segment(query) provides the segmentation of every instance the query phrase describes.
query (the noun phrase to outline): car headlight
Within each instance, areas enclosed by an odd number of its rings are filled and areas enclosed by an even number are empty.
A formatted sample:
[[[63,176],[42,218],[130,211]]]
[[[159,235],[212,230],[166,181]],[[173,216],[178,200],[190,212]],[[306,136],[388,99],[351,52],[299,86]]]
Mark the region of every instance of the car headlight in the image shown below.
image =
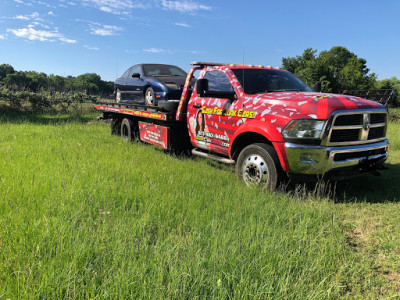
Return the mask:
[[[304,138],[317,139],[321,139],[323,130],[326,121],[309,119],[304,120],[294,120],[289,123],[284,129],[282,133],[285,138]]]

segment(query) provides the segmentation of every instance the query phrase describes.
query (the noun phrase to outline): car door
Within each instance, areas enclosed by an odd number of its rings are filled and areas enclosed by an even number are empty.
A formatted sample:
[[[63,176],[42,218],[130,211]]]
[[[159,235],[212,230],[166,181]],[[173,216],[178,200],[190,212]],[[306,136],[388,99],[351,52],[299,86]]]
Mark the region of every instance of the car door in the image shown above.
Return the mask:
[[[230,139],[234,135],[236,118],[233,118],[230,112],[232,106],[236,100],[223,98],[205,97],[198,97],[194,103],[188,110],[189,126],[192,136],[192,141],[197,147],[215,151],[222,154],[228,155]],[[206,72],[203,78],[208,80],[209,87],[209,91],[224,92],[230,92],[234,90],[228,77],[223,71],[215,70],[211,70]]]
[[[127,93],[126,95],[128,81],[129,77],[129,73],[131,69],[131,67],[124,72],[124,74],[115,80],[115,87],[121,94],[121,99],[122,101],[126,101],[127,99]]]
[[[129,100],[133,100],[138,101],[143,100],[143,84],[144,86],[143,76],[140,65],[136,65],[132,67],[131,66],[128,76],[127,83],[125,88],[125,92]],[[138,74],[141,76],[134,76]]]

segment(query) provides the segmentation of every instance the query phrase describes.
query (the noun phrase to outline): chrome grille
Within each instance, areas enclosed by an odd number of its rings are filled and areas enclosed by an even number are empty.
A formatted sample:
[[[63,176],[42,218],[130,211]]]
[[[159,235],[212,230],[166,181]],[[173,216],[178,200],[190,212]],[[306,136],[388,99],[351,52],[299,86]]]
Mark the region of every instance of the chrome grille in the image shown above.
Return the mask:
[[[369,143],[384,140],[386,135],[387,121],[387,114],[385,110],[376,109],[378,110],[358,110],[338,111],[333,114],[330,120],[330,126],[328,126],[328,132],[325,145],[351,145]]]

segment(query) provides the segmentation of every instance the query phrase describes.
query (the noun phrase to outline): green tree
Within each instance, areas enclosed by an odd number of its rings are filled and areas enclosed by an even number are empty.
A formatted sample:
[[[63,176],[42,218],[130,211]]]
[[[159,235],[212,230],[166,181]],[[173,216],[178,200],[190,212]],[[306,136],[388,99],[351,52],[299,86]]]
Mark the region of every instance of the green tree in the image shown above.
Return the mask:
[[[17,91],[24,91],[29,89],[31,78],[27,76],[25,72],[18,71],[10,74],[7,74],[4,80],[6,87],[12,90]]]
[[[344,47],[336,46],[327,51],[323,51],[317,56],[317,51],[310,48],[305,50],[301,56],[282,58],[282,67],[298,76],[308,84],[312,86],[315,82],[320,81],[322,84],[322,91],[336,93],[340,93],[344,90],[355,89],[366,89],[375,87],[376,77],[375,73],[369,74],[369,70],[366,66],[366,60],[357,56]]]
[[[3,81],[4,79],[7,75],[7,74],[11,74],[15,72],[14,68],[11,65],[7,64],[1,64],[0,67],[0,81]]]
[[[11,65],[3,64],[0,67],[0,87],[4,86],[13,91],[29,91],[34,92],[47,91],[52,95],[59,92],[61,94],[66,92],[81,93],[88,95],[93,95],[107,97],[111,95],[114,89],[114,82],[103,81],[99,75],[95,73],[86,73],[76,77],[70,76],[65,77],[51,74],[49,76],[43,72],[29,71],[15,71]]]
[[[48,85],[48,78],[46,74],[42,72],[40,73],[33,71],[29,71],[25,73],[27,77],[30,78],[29,83],[29,87],[28,87],[30,91],[37,92],[41,90],[42,89],[47,89]]]
[[[393,106],[399,106],[400,84],[400,79],[399,79],[396,77],[392,77],[389,79],[378,80],[376,85],[378,89],[394,89],[395,91],[395,93],[391,100],[390,104]]]
[[[51,74],[48,78],[48,88],[49,92],[53,93],[56,92],[64,92],[66,89],[66,78],[58,75]]]

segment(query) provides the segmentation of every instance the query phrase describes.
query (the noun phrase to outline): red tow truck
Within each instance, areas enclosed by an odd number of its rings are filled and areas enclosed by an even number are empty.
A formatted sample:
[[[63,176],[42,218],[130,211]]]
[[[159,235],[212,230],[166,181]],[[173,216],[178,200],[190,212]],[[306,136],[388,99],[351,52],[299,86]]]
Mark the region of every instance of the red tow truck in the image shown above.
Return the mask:
[[[238,178],[249,185],[261,185],[273,190],[283,178],[299,176],[303,179],[307,177],[324,177],[338,180],[368,172],[374,173],[382,167],[388,156],[389,142],[386,137],[387,125],[387,112],[381,104],[353,96],[329,94],[314,92],[306,84],[289,72],[277,68],[258,66],[199,62],[195,62],[189,73],[180,99],[160,102],[158,106],[149,106],[124,103],[98,103],[94,106],[103,113],[102,119],[111,119],[112,133],[121,135],[124,140],[129,141],[137,139],[173,151],[189,151],[193,154],[217,160],[224,163],[235,164]],[[192,80],[196,70],[199,74],[196,81]]]

